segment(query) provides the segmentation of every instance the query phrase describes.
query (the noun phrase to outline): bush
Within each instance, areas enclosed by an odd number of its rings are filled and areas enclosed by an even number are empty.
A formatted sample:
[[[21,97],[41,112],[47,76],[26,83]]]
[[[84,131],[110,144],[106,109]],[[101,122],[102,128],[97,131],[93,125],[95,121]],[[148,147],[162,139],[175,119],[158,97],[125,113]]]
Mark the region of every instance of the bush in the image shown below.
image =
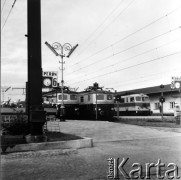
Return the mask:
[[[5,131],[9,134],[12,135],[25,135],[29,133],[29,129],[28,122],[25,118],[22,112],[18,112],[16,120],[15,118],[14,121],[9,124],[3,124],[2,127],[4,130]]]

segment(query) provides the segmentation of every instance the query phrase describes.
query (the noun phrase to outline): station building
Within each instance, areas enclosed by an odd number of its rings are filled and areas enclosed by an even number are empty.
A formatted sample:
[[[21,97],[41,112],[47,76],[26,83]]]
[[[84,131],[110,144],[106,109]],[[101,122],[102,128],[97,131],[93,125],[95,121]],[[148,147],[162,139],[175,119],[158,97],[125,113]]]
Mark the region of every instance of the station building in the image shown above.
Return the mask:
[[[160,86],[149,87],[147,88],[138,89],[123,91],[122,91],[117,94],[122,95],[137,94],[141,93],[145,94],[149,96],[150,100],[151,111],[153,112],[153,115],[159,115],[161,112],[161,107],[160,98],[163,94],[164,99],[165,97],[165,101],[163,104],[163,114],[166,115],[173,115],[174,113],[174,109],[176,104],[181,104],[181,93],[180,89],[173,89],[171,88],[171,84],[167,84],[162,88],[160,88]]]

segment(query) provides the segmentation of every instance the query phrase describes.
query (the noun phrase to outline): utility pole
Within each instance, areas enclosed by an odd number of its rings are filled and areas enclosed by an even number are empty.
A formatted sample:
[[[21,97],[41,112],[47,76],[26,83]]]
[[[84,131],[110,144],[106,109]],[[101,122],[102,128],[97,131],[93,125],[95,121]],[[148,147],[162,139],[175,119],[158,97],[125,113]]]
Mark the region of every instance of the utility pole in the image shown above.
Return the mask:
[[[39,0],[27,0],[27,7],[28,33],[29,34],[25,35],[28,39],[28,74],[27,93],[27,97],[26,97],[28,104],[27,108],[28,106],[27,112],[29,117],[28,118],[29,123],[30,127],[30,135],[36,137],[38,136],[36,135],[42,135],[43,133],[42,127],[45,121],[45,113],[43,109],[42,102],[42,78],[41,57],[41,1]]]

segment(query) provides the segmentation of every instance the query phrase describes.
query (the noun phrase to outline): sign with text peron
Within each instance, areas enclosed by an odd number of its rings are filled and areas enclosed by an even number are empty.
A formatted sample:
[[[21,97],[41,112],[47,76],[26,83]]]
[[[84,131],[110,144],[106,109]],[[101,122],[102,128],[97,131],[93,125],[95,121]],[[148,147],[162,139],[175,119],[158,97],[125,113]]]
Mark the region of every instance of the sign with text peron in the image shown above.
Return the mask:
[[[57,83],[58,73],[57,71],[43,71],[43,75],[41,76],[43,76],[42,80],[43,78],[42,87],[45,88],[50,88],[57,87]]]

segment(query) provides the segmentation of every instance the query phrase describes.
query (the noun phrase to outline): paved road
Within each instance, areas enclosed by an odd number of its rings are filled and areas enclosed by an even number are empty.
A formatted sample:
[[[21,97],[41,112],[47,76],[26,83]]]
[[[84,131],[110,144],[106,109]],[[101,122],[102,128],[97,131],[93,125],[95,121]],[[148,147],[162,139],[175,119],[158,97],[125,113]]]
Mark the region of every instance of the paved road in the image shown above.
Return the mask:
[[[127,124],[104,121],[86,121],[68,120],[70,121],[62,122],[58,122],[60,131],[64,133],[68,133],[73,134],[84,137],[89,137],[93,138],[94,142],[113,141],[126,140],[145,139],[154,138],[167,137],[180,136],[181,134],[181,133],[173,132],[173,129],[170,129],[170,132],[168,128],[163,129],[165,128],[142,127],[134,125],[127,125]],[[51,130],[51,123],[53,122],[48,122],[48,126]],[[164,130],[167,129],[167,131]]]
[[[3,165],[3,179],[12,180],[10,179],[25,180],[38,180],[36,179],[45,180],[96,180],[107,179],[108,165],[107,159],[111,157],[123,159],[122,158],[130,157],[125,166],[126,171],[130,172],[131,166],[134,162],[138,162],[143,165],[145,170],[145,163],[157,163],[158,159],[167,165],[168,163],[173,162],[177,164],[179,168],[179,174],[181,171],[181,133],[178,132],[166,131],[159,129],[148,128],[118,123],[98,121],[67,121],[65,122],[60,122],[61,132],[70,133],[78,135],[92,137],[94,140],[94,147],[92,148],[79,149],[77,153],[66,155],[38,158],[14,159],[2,159]],[[156,179],[154,168],[152,171],[152,179]],[[120,179],[125,179],[121,176],[120,174]]]

